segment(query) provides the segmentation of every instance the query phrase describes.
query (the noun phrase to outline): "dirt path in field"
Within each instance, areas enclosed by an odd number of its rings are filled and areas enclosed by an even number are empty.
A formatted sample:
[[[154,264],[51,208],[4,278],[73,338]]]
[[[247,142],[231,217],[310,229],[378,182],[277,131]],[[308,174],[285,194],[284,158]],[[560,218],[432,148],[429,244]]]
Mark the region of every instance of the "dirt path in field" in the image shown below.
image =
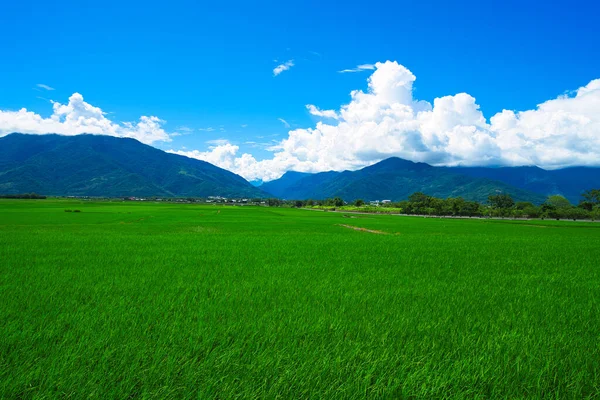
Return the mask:
[[[388,235],[389,233],[381,231],[376,230],[372,230],[364,228],[348,225],[342,224],[338,224],[338,226],[344,227],[349,229],[353,229],[353,230],[371,233],[375,234],[379,234]]]

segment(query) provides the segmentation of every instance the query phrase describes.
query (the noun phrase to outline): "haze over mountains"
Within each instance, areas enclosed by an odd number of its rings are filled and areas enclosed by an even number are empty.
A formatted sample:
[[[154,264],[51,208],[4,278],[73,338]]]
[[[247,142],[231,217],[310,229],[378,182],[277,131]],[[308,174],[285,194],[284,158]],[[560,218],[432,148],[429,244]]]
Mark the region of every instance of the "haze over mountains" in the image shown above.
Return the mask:
[[[277,197],[287,199],[321,199],[338,196],[348,201],[360,198],[364,200],[401,200],[418,191],[440,198],[456,197],[485,202],[488,196],[499,192],[511,194],[517,201],[543,202],[547,195],[562,194],[574,203],[579,201],[581,193],[591,188],[600,187],[600,168],[578,167],[549,171],[536,167],[436,167],[423,163],[417,163],[393,157],[356,171],[311,173],[287,172],[281,178],[255,187],[240,176],[203,161],[165,152],[131,139],[94,135],[79,135],[75,136],[11,134],[0,139],[0,194],[11,194],[35,192],[40,194],[121,197],[125,196],[196,197],[218,196],[231,197]]]

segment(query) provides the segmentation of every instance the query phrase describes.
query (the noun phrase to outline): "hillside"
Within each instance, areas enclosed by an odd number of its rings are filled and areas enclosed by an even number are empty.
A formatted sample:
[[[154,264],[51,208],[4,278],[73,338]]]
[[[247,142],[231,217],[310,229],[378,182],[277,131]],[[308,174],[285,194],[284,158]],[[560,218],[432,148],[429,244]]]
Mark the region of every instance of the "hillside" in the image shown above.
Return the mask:
[[[11,134],[0,139],[0,193],[7,194],[34,192],[47,195],[105,196],[110,197],[133,196],[163,196],[168,197],[185,196],[202,197],[214,195],[229,197],[265,197],[265,193],[251,185],[241,177],[206,162],[165,152],[132,139],[93,135],[81,135],[75,136]]]
[[[338,196],[348,201],[360,198],[368,201],[388,199],[395,201],[406,199],[411,194],[419,191],[439,198],[460,197],[470,200],[485,202],[490,194],[499,192],[510,193],[517,201],[543,202],[544,196],[497,181],[485,178],[473,177],[423,163],[417,163],[393,157],[357,171],[327,172],[302,176],[294,176],[293,180],[283,177],[284,183],[273,181],[260,187],[273,195],[272,188],[278,188],[277,196],[289,199],[321,199]]]
[[[575,205],[581,200],[581,194],[588,189],[600,187],[600,168],[582,167],[576,167],[554,170],[545,170],[541,168],[533,166],[524,166],[522,167],[500,167],[496,168],[476,167],[452,167],[447,169],[453,172],[456,172],[473,177],[486,178],[503,182],[512,186],[547,196],[557,194],[562,195],[568,199]]]
[[[278,179],[264,183],[259,187],[264,191],[274,196],[282,198],[287,196],[289,190],[292,190],[298,182],[304,178],[312,176],[313,177],[317,176],[315,174],[305,173],[293,171],[288,171]],[[319,174],[317,175],[321,176],[324,174]],[[311,179],[311,183],[313,182]]]

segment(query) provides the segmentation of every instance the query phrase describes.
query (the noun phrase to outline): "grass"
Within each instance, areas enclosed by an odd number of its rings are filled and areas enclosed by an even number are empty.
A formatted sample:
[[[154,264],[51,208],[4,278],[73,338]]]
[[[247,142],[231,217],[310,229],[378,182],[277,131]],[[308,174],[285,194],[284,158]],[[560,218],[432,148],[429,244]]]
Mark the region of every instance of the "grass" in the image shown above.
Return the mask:
[[[547,221],[462,220],[374,215],[352,215],[291,209],[104,202],[0,200],[0,398],[157,398],[549,398],[598,398],[600,393],[600,224]],[[384,235],[346,228],[340,224],[389,233]]]

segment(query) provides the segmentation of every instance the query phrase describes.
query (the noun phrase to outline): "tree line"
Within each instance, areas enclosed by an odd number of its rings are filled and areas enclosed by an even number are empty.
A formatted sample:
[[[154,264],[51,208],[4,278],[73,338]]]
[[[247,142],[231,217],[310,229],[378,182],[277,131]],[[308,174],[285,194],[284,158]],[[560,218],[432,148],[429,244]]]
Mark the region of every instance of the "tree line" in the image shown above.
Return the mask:
[[[482,203],[466,200],[461,197],[441,199],[421,192],[412,193],[407,200],[380,204],[375,208],[379,210],[394,209],[395,212],[411,215],[446,216],[479,217],[563,219],[581,220],[585,219],[600,220],[600,189],[591,189],[582,194],[582,200],[576,205],[571,204],[568,199],[560,195],[551,195],[540,205],[536,205],[530,202],[515,202],[511,195],[502,193],[489,196],[486,203]],[[367,204],[362,199],[358,199],[351,203],[347,203],[339,197],[335,197],[322,200],[300,200],[284,201],[276,199],[269,199],[266,203],[270,206],[312,207],[330,209],[338,208],[352,210],[376,211],[374,207]]]
[[[7,199],[45,199],[48,197],[41,195],[39,195],[35,193],[26,193],[24,194],[3,194],[5,195],[0,194],[0,198]]]

